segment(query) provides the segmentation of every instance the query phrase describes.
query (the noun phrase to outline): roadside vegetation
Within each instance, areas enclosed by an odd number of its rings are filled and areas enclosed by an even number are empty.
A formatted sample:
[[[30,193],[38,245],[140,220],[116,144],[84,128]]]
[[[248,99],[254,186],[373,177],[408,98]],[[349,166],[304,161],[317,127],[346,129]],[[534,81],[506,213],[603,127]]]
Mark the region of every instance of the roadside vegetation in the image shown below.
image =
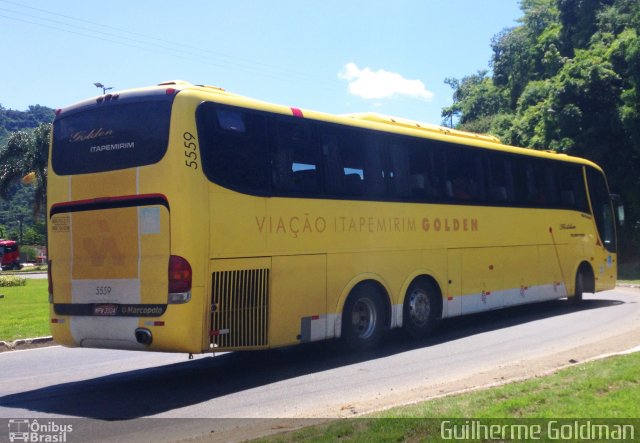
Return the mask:
[[[0,278],[10,276],[23,274],[36,273],[46,273],[49,267],[45,264],[41,265],[34,265],[32,266],[28,265],[24,265],[22,269],[19,270],[3,271],[0,274]]]
[[[426,401],[415,405],[399,407],[360,418],[336,421],[291,432],[276,435],[260,440],[271,442],[323,442],[346,441],[360,442],[379,441],[440,441],[440,418],[478,419],[514,418],[541,419],[586,418],[590,417],[623,419],[640,417],[640,378],[637,371],[640,366],[640,353],[636,353],[590,362],[561,370],[551,375],[505,385],[499,387]]]
[[[4,280],[20,280],[21,284],[9,287],[0,286],[0,307],[0,341],[11,341],[16,339],[46,336],[50,335],[48,315],[49,311],[46,279],[26,279],[22,277],[11,276],[9,277],[0,277],[0,283]]]
[[[625,284],[631,284],[640,285],[640,262],[635,262],[633,263],[621,264],[619,268],[618,275],[618,283]]]

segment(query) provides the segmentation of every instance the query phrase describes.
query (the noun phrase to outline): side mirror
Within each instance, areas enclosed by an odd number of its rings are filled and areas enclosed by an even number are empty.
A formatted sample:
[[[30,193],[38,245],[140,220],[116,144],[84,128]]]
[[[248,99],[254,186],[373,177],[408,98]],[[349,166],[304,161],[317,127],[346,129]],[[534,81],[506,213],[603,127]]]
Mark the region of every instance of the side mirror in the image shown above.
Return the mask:
[[[625,219],[624,206],[620,196],[616,194],[611,194],[610,196],[613,203],[617,210],[617,216],[619,225],[623,227]]]

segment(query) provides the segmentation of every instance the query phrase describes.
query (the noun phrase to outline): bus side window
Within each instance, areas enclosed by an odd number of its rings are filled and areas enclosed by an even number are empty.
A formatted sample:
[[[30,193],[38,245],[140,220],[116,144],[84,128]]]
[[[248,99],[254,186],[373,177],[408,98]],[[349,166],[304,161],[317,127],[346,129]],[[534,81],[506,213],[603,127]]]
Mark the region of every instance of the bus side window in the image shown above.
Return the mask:
[[[530,159],[527,166],[528,196],[528,202],[534,206],[547,207],[551,203],[550,194],[551,190],[548,189],[546,175],[546,165],[543,160],[535,159]]]
[[[312,139],[310,125],[306,122],[296,118],[280,117],[271,120],[271,133],[275,135],[272,152],[273,158],[272,165],[274,189],[278,192],[297,194],[304,196],[317,196],[320,191],[320,181],[319,168],[320,160],[319,149]]]
[[[382,155],[383,149],[380,137],[371,133],[362,139],[366,140],[364,154],[364,167],[363,171],[365,184],[366,195],[373,198],[378,197],[386,197],[387,191],[386,187],[385,174]]]
[[[428,141],[422,141],[418,142],[413,142],[408,145],[409,160],[408,164],[409,172],[409,185],[411,189],[411,193],[413,197],[421,201],[433,201],[438,199],[440,195],[436,181],[433,163],[435,154]]]
[[[556,166],[556,173],[558,189],[560,196],[561,206],[588,212],[585,186],[584,182],[582,166],[578,165],[561,163]]]
[[[410,174],[410,166],[416,166],[411,164],[409,156],[409,150],[407,146],[399,144],[391,143],[388,145],[390,164],[391,164],[389,177],[390,191],[393,198],[401,200],[408,199],[417,194],[420,188],[420,184],[416,180],[414,174]],[[423,177],[422,190],[424,187],[424,179]]]
[[[323,130],[321,142],[322,148],[324,171],[324,184],[325,192],[331,195],[341,195],[344,191],[344,172],[342,168],[342,162],[337,140],[335,135]]]
[[[553,169],[553,165],[549,162],[545,162],[544,169],[544,192],[546,201],[548,207],[557,207],[558,203],[556,178]]]
[[[386,197],[386,189],[380,145],[372,134],[353,128],[342,128],[329,125],[321,127],[322,139],[322,147],[325,163],[325,188],[328,194],[349,197]]]
[[[197,120],[201,149],[202,166],[205,174],[211,181],[243,191],[251,193],[264,194],[269,192],[268,159],[268,149],[265,116],[257,112],[211,103],[204,103],[197,109]]]
[[[437,201],[443,201],[448,197],[447,186],[446,163],[446,157],[445,150],[434,145],[435,143],[426,142],[429,146],[427,162],[427,173],[430,178],[430,182],[433,188],[433,198]]]
[[[364,157],[365,151],[363,147],[355,137],[351,137],[352,134],[343,133],[343,138],[340,139],[340,148],[342,163],[342,168],[344,175],[344,182],[345,186],[344,191],[344,196],[363,196],[365,193],[365,177],[364,172],[365,164]]]
[[[454,201],[463,202],[476,202],[482,200],[484,193],[483,177],[479,175],[480,171],[478,160],[478,155],[469,149],[456,147],[448,150],[446,158],[446,188],[447,196]]]
[[[511,166],[511,160],[499,155],[488,155],[489,187],[489,196],[490,200],[496,203],[500,203],[513,202],[514,198],[514,184]]]
[[[511,159],[511,170],[513,181],[513,190],[514,188],[513,201],[518,205],[525,205],[529,204],[530,186],[531,175],[529,169],[529,165],[526,160],[526,158],[519,158],[515,157]]]
[[[474,168],[474,175],[472,191],[472,195],[474,200],[480,202],[486,201],[486,181],[485,174],[484,161],[483,156],[475,152],[473,156]]]

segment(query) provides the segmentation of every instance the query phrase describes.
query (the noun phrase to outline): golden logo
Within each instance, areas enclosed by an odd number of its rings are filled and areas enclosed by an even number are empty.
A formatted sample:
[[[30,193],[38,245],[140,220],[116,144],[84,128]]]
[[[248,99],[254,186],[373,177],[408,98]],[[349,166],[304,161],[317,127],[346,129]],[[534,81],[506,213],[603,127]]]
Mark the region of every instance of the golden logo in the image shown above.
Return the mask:
[[[103,234],[99,240],[95,238],[83,238],[82,243],[86,256],[89,258],[93,266],[103,266],[109,256],[111,265],[116,266],[124,266],[126,257],[124,253],[119,250],[117,240],[111,231],[109,223],[105,219],[100,219],[96,222],[102,234]]]
[[[98,128],[94,128],[88,131],[84,130],[78,131],[72,134],[69,138],[69,143],[74,143],[87,141],[94,140],[101,137],[112,136],[114,133],[114,131],[110,129]]]

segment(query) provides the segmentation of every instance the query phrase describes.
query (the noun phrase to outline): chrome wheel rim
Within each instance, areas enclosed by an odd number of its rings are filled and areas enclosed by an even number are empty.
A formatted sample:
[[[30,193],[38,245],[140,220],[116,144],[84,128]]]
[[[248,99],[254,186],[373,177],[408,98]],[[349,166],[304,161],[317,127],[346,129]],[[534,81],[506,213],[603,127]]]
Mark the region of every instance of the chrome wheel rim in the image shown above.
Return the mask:
[[[375,307],[375,305],[371,299],[367,298],[360,298],[355,303],[352,310],[351,317],[352,325],[358,337],[364,339],[371,337],[375,329],[377,321],[377,313]]]
[[[431,311],[431,306],[429,296],[422,289],[418,289],[411,292],[409,296],[409,315],[412,323],[417,326],[423,326],[427,324],[429,320]]]

